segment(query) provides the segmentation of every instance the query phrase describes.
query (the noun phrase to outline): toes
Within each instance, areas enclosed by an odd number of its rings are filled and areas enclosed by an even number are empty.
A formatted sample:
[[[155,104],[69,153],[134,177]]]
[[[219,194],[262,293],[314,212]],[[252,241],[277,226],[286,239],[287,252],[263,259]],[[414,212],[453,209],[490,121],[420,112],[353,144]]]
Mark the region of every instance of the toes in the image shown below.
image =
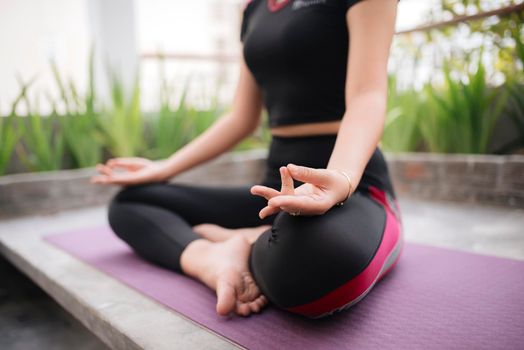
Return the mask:
[[[251,314],[251,309],[249,303],[237,302],[235,312],[240,315],[243,316],[249,316],[250,312]]]
[[[249,306],[252,312],[257,313],[259,313],[262,307],[256,302],[251,302],[253,303],[249,303]]]
[[[254,280],[248,271],[243,272],[241,277],[242,279],[242,288],[239,290],[237,290],[238,300],[244,302],[250,302],[254,300],[260,296],[260,291]]]
[[[250,302],[244,303],[239,303],[237,302],[236,312],[241,315],[243,316],[247,316],[251,313],[259,313],[267,303],[267,301],[264,296],[264,298],[259,297],[254,300]]]
[[[226,281],[220,279],[217,283],[217,288],[216,290],[217,298],[216,312],[221,315],[226,315],[230,313],[235,308],[236,298],[235,288],[230,284]]]
[[[262,295],[254,301],[261,307],[265,306],[268,302],[266,298],[264,298],[266,297]]]
[[[262,310],[268,303],[267,299],[262,295],[254,301],[253,304],[257,306],[259,310]]]

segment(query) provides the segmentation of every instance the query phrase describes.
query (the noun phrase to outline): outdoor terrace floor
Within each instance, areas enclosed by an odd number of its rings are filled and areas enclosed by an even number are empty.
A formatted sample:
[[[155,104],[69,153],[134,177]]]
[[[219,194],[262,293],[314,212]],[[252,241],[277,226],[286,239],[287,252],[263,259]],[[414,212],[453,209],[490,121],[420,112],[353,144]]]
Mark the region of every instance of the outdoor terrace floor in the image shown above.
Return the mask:
[[[0,222],[0,252],[105,343],[114,348],[127,348],[167,349],[178,348],[227,349],[236,348],[234,344],[199,326],[173,311],[161,305],[43,241],[41,237],[51,233],[106,224],[105,207],[96,207],[87,209],[66,211],[53,215],[24,217]],[[399,198],[404,221],[406,241],[503,257],[524,260],[524,210],[471,204],[423,201],[409,198]],[[27,300],[9,304],[0,304],[0,325],[5,336],[0,339],[0,348],[44,349],[48,343],[55,349],[68,348],[73,344],[84,343],[83,349],[97,349],[106,347],[95,339],[89,341],[87,332],[67,320],[69,316],[55,304],[46,306],[44,311],[35,311],[48,314],[37,318],[35,323],[29,325],[13,320],[12,315],[22,312],[31,315],[32,307],[32,297],[28,295]],[[27,327],[41,329],[33,332],[28,331]]]

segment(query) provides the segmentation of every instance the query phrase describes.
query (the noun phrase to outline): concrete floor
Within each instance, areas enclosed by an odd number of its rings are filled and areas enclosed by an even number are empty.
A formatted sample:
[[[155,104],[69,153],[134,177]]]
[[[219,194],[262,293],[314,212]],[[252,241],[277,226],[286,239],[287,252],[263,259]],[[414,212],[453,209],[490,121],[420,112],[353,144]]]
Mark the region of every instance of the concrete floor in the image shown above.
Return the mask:
[[[45,349],[64,350],[68,349],[89,350],[105,350],[109,348],[104,344],[78,321],[51,298],[40,288],[5,259],[0,256],[0,349],[11,350],[38,350]]]
[[[407,241],[516,259],[524,260],[524,210],[447,202],[432,202],[401,198],[400,205],[404,221],[405,237]],[[69,349],[73,347],[81,349],[106,349],[106,346],[36,286],[4,260],[0,260],[0,349]],[[60,213],[56,215],[28,217],[0,222],[0,244],[4,253],[18,249],[22,253],[25,237],[37,236],[34,231],[37,227],[44,232],[55,232],[105,223],[105,208],[97,207]],[[132,340],[138,344],[151,342],[163,332],[170,334],[175,329],[186,327],[181,334],[189,333],[193,347],[197,344],[202,348],[229,348],[220,338],[186,321],[174,320],[175,313],[152,304],[145,305],[152,311],[138,316],[156,320],[155,335],[148,334],[147,330]],[[127,303],[131,300],[144,311],[144,303],[149,302],[146,297],[141,296],[107,277],[99,276],[100,283],[98,295],[77,295],[83,302],[96,304],[104,290],[119,288],[119,300]],[[101,313],[106,312],[103,316],[123,334],[135,332],[133,325],[125,324],[120,328],[115,320],[125,323],[117,314],[111,314],[111,307],[105,306],[96,310]],[[68,265],[88,275],[96,273],[83,266],[73,266],[74,261],[68,261]],[[60,271],[60,265],[55,265],[42,272],[51,276],[56,271]],[[57,261],[73,258],[59,255]],[[69,281],[73,286],[76,281]]]

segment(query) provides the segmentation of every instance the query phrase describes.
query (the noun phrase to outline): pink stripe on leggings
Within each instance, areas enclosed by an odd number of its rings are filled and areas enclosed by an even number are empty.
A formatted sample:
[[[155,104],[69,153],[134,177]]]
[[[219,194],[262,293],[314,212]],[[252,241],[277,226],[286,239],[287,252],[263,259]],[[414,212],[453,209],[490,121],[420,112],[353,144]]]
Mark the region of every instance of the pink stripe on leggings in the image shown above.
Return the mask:
[[[342,307],[356,299],[368,290],[368,288],[378,281],[395,265],[398,260],[399,254],[394,263],[378,278],[379,275],[389,256],[393,251],[400,237],[400,222],[395,215],[389,206],[384,191],[370,185],[371,197],[386,208],[386,223],[383,238],[376,254],[366,268],[359,274],[348,282],[322,297],[310,303],[286,309],[292,312],[311,317],[313,317],[327,313]]]

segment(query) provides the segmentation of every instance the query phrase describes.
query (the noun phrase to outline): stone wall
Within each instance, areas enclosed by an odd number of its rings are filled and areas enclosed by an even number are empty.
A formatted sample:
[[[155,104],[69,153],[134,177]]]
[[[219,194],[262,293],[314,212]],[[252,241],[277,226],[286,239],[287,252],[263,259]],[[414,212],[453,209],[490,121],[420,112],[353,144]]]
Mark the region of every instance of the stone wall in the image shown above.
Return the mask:
[[[397,195],[434,200],[445,200],[524,208],[524,155],[499,156],[495,155],[460,155],[417,153],[407,153],[397,154],[385,153]],[[97,172],[93,168],[10,175],[0,177],[0,219],[26,215],[49,214],[68,209],[106,204],[119,187],[111,185],[95,185],[89,183],[89,178]],[[267,150],[262,149],[251,151],[228,153],[173,178],[171,182],[215,186],[261,183],[263,179]]]
[[[524,207],[524,155],[480,155],[458,154],[410,153],[395,154],[385,153],[386,157],[395,188],[399,195],[415,197],[419,198],[481,203],[514,207]]]
[[[0,219],[28,215],[50,214],[69,209],[106,204],[119,188],[119,186],[94,184],[89,183],[90,177],[98,172],[93,168],[7,175],[0,177]],[[263,149],[237,153],[228,153],[202,165],[194,168],[173,178],[171,182],[213,186],[236,185],[241,184],[256,183],[262,180],[264,163],[268,151]]]

